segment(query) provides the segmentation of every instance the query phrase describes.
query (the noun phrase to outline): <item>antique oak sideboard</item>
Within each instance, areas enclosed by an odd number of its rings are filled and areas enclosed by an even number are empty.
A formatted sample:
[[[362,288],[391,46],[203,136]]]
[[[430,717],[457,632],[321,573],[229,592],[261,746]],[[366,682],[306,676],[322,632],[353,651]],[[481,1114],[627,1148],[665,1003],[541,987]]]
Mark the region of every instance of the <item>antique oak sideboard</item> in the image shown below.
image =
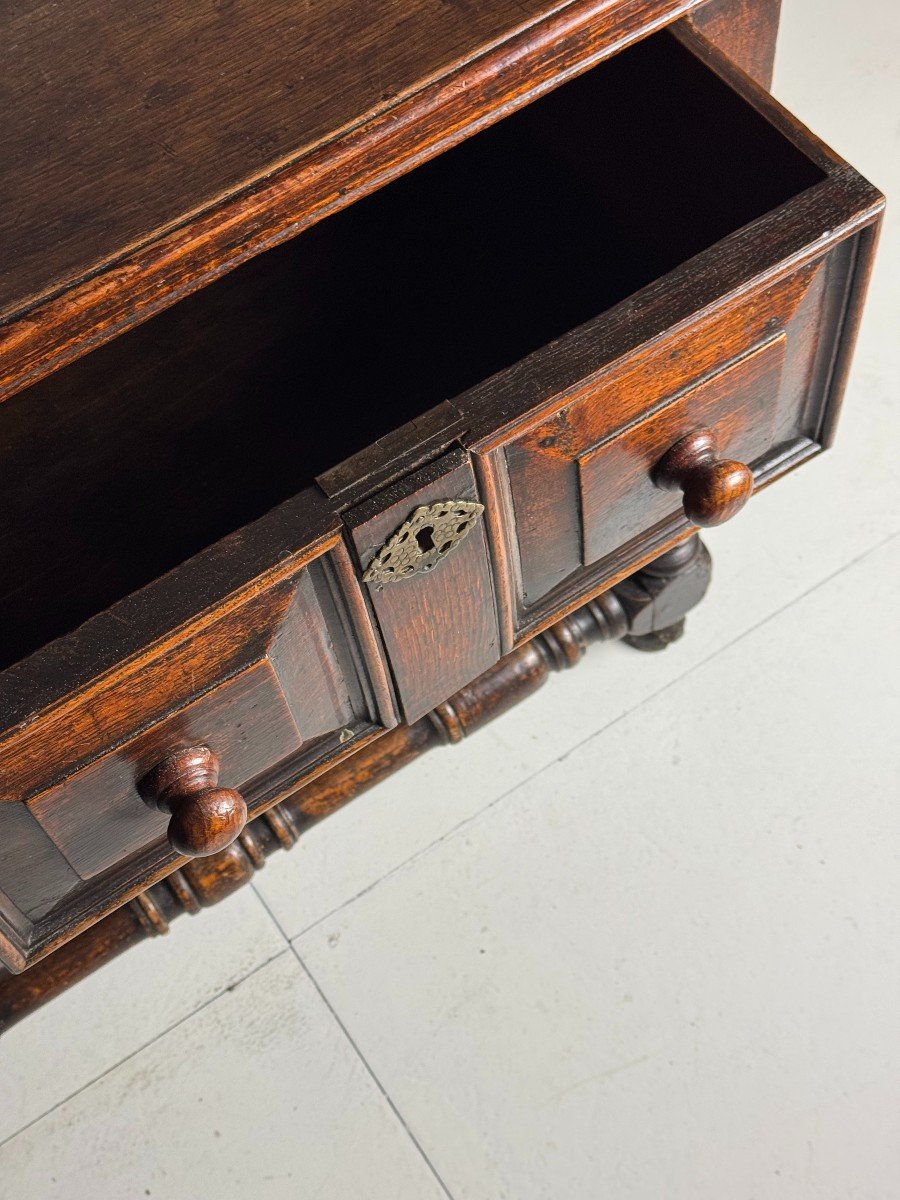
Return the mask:
[[[24,1],[0,17],[5,118],[0,136],[0,489],[5,517],[0,538],[0,1024],[8,1024],[138,940],[229,894],[307,826],[431,746],[458,740],[579,659],[590,641],[624,637],[639,648],[666,646],[707,587],[710,561],[696,529],[728,520],[760,489],[832,441],[883,201],[878,192],[768,95],[779,0],[321,0],[161,0],[132,8],[75,0],[62,7]]]

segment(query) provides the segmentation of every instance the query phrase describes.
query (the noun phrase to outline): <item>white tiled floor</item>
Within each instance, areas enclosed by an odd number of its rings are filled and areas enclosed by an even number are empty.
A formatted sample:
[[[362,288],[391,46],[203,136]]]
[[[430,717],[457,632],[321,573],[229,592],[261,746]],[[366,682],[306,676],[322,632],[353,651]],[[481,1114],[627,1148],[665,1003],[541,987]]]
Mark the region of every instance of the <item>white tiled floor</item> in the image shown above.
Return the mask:
[[[471,742],[429,756],[311,832],[292,854],[273,857],[253,890],[135,950],[10,1032],[0,1046],[0,1196],[3,1200],[294,1197],[353,1200],[449,1196],[472,1200],[899,1200],[900,1180],[900,701],[896,687],[900,511],[893,390],[900,375],[900,248],[892,218],[883,241],[837,448],[762,495],[733,526],[708,538],[717,563],[714,587],[682,642],[656,657],[608,646]],[[776,93],[887,192],[900,194],[900,12],[893,0],[785,0]]]

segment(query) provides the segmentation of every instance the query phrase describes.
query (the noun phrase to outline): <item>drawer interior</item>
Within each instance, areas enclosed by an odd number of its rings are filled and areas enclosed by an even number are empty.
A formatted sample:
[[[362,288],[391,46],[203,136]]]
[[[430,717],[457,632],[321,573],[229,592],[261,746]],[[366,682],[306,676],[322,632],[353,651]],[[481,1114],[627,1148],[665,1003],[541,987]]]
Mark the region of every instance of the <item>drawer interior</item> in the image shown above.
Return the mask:
[[[666,32],[645,40],[377,192],[263,255],[0,406],[0,490],[4,515],[0,538],[0,667],[8,666],[302,489],[320,473],[437,403],[452,397],[609,308],[718,240],[818,182],[824,173]]]

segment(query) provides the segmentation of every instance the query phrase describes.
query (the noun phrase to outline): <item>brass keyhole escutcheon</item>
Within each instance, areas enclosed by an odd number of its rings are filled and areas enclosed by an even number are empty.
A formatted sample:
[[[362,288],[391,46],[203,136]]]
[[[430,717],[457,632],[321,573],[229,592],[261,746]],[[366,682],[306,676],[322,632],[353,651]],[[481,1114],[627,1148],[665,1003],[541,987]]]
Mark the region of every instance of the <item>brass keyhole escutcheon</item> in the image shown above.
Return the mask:
[[[433,569],[461,543],[478,521],[485,508],[481,503],[459,500],[448,500],[417,508],[375,555],[363,575],[363,581],[379,587],[417,576]]]

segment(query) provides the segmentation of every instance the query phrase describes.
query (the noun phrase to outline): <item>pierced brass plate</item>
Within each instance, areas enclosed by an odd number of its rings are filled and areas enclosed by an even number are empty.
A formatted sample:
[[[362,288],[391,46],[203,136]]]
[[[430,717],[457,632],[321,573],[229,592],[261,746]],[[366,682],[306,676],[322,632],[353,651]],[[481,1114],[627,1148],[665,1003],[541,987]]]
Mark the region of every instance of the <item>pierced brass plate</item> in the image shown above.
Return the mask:
[[[398,582],[430,571],[462,542],[477,522],[485,507],[481,503],[458,500],[448,500],[417,508],[384,545],[371,562],[362,577],[364,582],[380,585]]]

